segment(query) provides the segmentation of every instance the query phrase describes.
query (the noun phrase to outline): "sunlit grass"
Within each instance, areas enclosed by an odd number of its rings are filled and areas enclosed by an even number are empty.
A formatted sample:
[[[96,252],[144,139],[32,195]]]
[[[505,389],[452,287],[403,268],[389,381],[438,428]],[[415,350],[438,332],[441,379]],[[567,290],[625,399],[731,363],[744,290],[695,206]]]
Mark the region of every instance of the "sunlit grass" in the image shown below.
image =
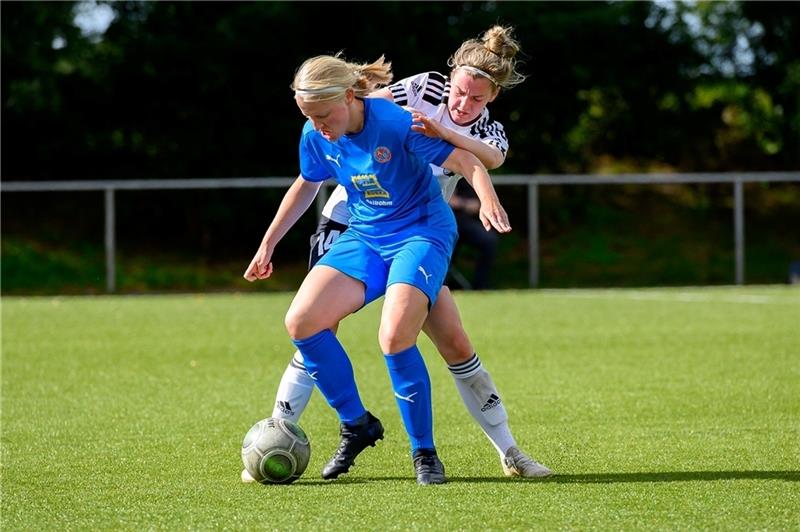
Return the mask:
[[[465,411],[449,375],[426,338],[420,341],[433,382],[436,441],[450,480],[445,486],[420,487],[415,484],[406,440],[377,343],[377,304],[344,321],[340,335],[352,358],[364,402],[386,424],[387,439],[365,453],[348,477],[332,483],[320,481],[319,472],[338,442],[336,417],[317,393],[300,423],[312,439],[312,461],[304,477],[292,486],[243,485],[239,482],[241,441],[250,424],[271,413],[273,394],[293,350],[281,323],[292,294],[111,297],[3,298],[2,308],[2,529],[380,529],[502,530],[540,528],[647,529],[792,529],[800,522],[800,292],[789,288],[745,288],[458,293],[465,325],[502,394],[519,445],[559,474],[551,480],[534,482],[503,478],[496,453]]]

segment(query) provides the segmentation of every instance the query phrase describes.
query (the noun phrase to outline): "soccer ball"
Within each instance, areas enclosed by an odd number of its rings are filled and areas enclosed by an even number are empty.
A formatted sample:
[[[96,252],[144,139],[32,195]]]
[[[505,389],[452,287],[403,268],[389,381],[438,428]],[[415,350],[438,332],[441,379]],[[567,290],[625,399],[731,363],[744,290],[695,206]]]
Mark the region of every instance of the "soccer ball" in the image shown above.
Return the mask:
[[[241,454],[245,469],[257,481],[264,484],[276,483],[283,484],[288,484],[293,482],[302,475],[308,465],[311,453],[310,443],[306,435],[299,425],[288,420],[271,417],[258,422],[247,432],[242,445]]]

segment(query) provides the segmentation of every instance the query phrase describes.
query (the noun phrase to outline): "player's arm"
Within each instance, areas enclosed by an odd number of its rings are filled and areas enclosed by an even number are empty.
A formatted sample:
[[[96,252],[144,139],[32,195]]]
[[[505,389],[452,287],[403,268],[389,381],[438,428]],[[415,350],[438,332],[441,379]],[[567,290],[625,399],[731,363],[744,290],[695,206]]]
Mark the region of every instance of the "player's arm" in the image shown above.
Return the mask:
[[[479,140],[471,136],[465,135],[448,128],[439,122],[418,111],[412,111],[413,120],[412,129],[433,138],[440,138],[459,148],[470,152],[475,155],[486,168],[490,170],[500,167],[505,162],[505,156],[500,149]]]
[[[481,203],[479,216],[486,230],[494,227],[498,232],[505,233],[511,230],[507,214],[500,203],[487,170],[478,158],[470,152],[460,148],[455,148],[441,166],[452,171],[464,176],[474,189]]]
[[[457,147],[473,153],[487,169],[494,169],[499,167],[505,162],[505,156],[501,150],[496,147],[483,142],[467,135],[462,134],[450,129],[416,109],[411,109],[413,118],[412,129],[433,138],[440,138]],[[368,94],[372,98],[382,98],[389,101],[394,102],[394,96],[389,88],[385,87]]]
[[[309,181],[300,176],[294,182],[288,189],[274,217],[263,238],[258,250],[244,274],[244,278],[251,282],[260,279],[266,279],[271,275],[273,268],[270,260],[276,245],[309,207],[314,200],[322,183]]]
[[[412,130],[422,133],[429,137],[440,138],[459,148],[466,150],[474,154],[488,170],[499,168],[505,162],[505,156],[500,149],[469,136],[450,129],[416,109],[411,109],[413,118]],[[368,94],[369,98],[381,98],[394,103],[394,96],[388,86]]]

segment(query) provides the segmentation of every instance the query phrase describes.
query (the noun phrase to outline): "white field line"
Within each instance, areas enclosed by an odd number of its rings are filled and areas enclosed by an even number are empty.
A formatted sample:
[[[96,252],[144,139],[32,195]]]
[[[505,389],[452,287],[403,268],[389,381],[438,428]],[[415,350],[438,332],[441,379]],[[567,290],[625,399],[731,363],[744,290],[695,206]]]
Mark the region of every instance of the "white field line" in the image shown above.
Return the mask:
[[[674,291],[645,291],[621,289],[617,290],[608,290],[554,289],[552,290],[542,290],[542,295],[576,298],[599,299],[620,299],[669,302],[716,302],[754,304],[781,304],[800,305],[800,291],[796,297],[790,297],[748,294],[721,294]]]

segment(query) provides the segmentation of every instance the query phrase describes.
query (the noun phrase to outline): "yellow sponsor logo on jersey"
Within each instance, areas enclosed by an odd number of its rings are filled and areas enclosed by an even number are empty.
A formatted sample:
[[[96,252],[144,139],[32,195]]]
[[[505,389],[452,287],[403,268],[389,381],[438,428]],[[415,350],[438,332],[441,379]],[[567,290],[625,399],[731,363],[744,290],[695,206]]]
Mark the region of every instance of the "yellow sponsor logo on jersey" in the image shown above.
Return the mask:
[[[381,186],[376,175],[374,174],[360,174],[351,176],[352,182],[356,189],[363,192],[366,199],[383,198],[390,198],[390,194],[383,188]]]

